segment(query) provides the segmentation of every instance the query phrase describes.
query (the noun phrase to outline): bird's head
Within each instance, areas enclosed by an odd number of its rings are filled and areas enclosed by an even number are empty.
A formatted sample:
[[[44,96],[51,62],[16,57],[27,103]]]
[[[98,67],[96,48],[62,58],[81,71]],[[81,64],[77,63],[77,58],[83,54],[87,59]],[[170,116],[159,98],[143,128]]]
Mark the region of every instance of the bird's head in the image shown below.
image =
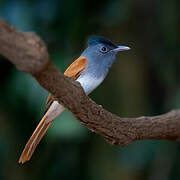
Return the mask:
[[[113,63],[115,59],[118,52],[123,51],[129,50],[130,48],[126,46],[119,46],[107,39],[103,37],[99,36],[94,36],[96,37],[91,37],[88,41],[88,46],[85,50],[82,55],[86,57],[88,61],[90,61],[98,65],[98,64],[103,65],[106,67],[110,67]]]

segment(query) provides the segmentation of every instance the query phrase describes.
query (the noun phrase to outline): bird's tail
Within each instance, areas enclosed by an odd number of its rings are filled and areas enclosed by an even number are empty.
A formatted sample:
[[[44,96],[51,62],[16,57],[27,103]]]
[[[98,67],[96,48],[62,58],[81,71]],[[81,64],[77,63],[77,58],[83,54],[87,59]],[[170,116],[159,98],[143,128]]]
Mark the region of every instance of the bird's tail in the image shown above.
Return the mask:
[[[64,107],[59,104],[52,104],[51,106],[46,113],[38,125],[30,138],[27,143],[19,159],[19,163],[23,163],[29,160],[30,160],[31,157],[37,146],[44,135],[50,126],[53,121],[53,119],[59,115],[60,113],[64,111]]]

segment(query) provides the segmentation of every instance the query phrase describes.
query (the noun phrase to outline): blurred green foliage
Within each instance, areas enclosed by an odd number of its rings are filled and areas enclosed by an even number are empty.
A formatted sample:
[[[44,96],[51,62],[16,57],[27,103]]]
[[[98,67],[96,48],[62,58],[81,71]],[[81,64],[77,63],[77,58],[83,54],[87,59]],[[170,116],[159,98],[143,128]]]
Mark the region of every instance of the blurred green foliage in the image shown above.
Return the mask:
[[[68,1],[62,0],[0,0],[0,16],[22,31],[33,31],[40,35],[47,43],[52,60],[62,72],[78,56],[86,46],[87,39],[92,35],[101,35],[109,38],[118,44],[131,46],[132,50],[127,52],[120,53],[105,82],[90,95],[95,101],[110,111],[120,116],[134,117],[144,115],[154,115],[166,112],[174,108],[180,108],[180,38],[179,34],[180,28],[180,2],[176,0],[152,0],[148,1],[118,0],[85,0]],[[140,141],[123,148],[107,144],[102,138],[88,130],[72,117],[71,113],[66,111],[56,120],[39,146],[30,161],[22,166],[17,163],[20,154],[24,146],[43,114],[43,108],[48,93],[42,88],[37,83],[32,77],[19,71],[3,57],[0,57],[0,169],[0,179],[4,180],[55,179],[119,180],[167,180],[180,180],[180,146],[178,142],[155,141]]]

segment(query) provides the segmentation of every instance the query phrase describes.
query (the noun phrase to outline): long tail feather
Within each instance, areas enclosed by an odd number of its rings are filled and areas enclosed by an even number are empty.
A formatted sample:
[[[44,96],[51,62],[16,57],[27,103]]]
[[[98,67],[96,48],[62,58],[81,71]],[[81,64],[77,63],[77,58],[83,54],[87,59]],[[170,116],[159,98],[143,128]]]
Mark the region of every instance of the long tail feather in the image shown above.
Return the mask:
[[[50,126],[53,121],[54,117],[55,119],[54,114],[50,120],[49,121],[49,117],[52,112],[51,108],[49,108],[49,109],[44,116],[33,133],[26,145],[19,159],[19,163],[23,163],[29,160],[32,156],[32,155],[40,141]],[[58,108],[60,110],[58,114],[56,114],[56,116],[61,113],[64,109],[60,104]]]

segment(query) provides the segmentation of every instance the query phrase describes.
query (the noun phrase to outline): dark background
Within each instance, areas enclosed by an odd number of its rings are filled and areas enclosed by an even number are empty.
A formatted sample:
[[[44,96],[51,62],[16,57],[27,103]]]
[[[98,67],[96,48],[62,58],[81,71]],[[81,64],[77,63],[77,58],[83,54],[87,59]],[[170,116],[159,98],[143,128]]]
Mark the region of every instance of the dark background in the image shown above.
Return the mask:
[[[180,0],[151,0],[147,1],[141,0],[90,0],[86,1],[81,0],[0,0],[0,16],[20,30],[35,32],[43,38],[47,44],[52,60],[63,72],[73,60],[78,57],[86,46],[87,39],[93,35],[102,35],[121,45],[127,45],[131,47],[131,51],[119,53],[117,59],[108,76],[101,86],[96,89],[90,96],[94,100],[108,110],[122,117],[153,116],[180,107],[180,23]],[[72,117],[70,113],[66,112],[55,121],[33,155],[31,161],[22,165],[18,165],[18,159],[28,139],[43,115],[43,107],[48,94],[30,75],[20,72],[4,58],[0,56],[0,180],[30,180],[35,179],[42,180],[68,180],[72,179],[101,180],[180,180],[180,143],[176,142],[148,140],[136,142],[126,147],[117,147],[106,143],[103,138],[91,132]]]

